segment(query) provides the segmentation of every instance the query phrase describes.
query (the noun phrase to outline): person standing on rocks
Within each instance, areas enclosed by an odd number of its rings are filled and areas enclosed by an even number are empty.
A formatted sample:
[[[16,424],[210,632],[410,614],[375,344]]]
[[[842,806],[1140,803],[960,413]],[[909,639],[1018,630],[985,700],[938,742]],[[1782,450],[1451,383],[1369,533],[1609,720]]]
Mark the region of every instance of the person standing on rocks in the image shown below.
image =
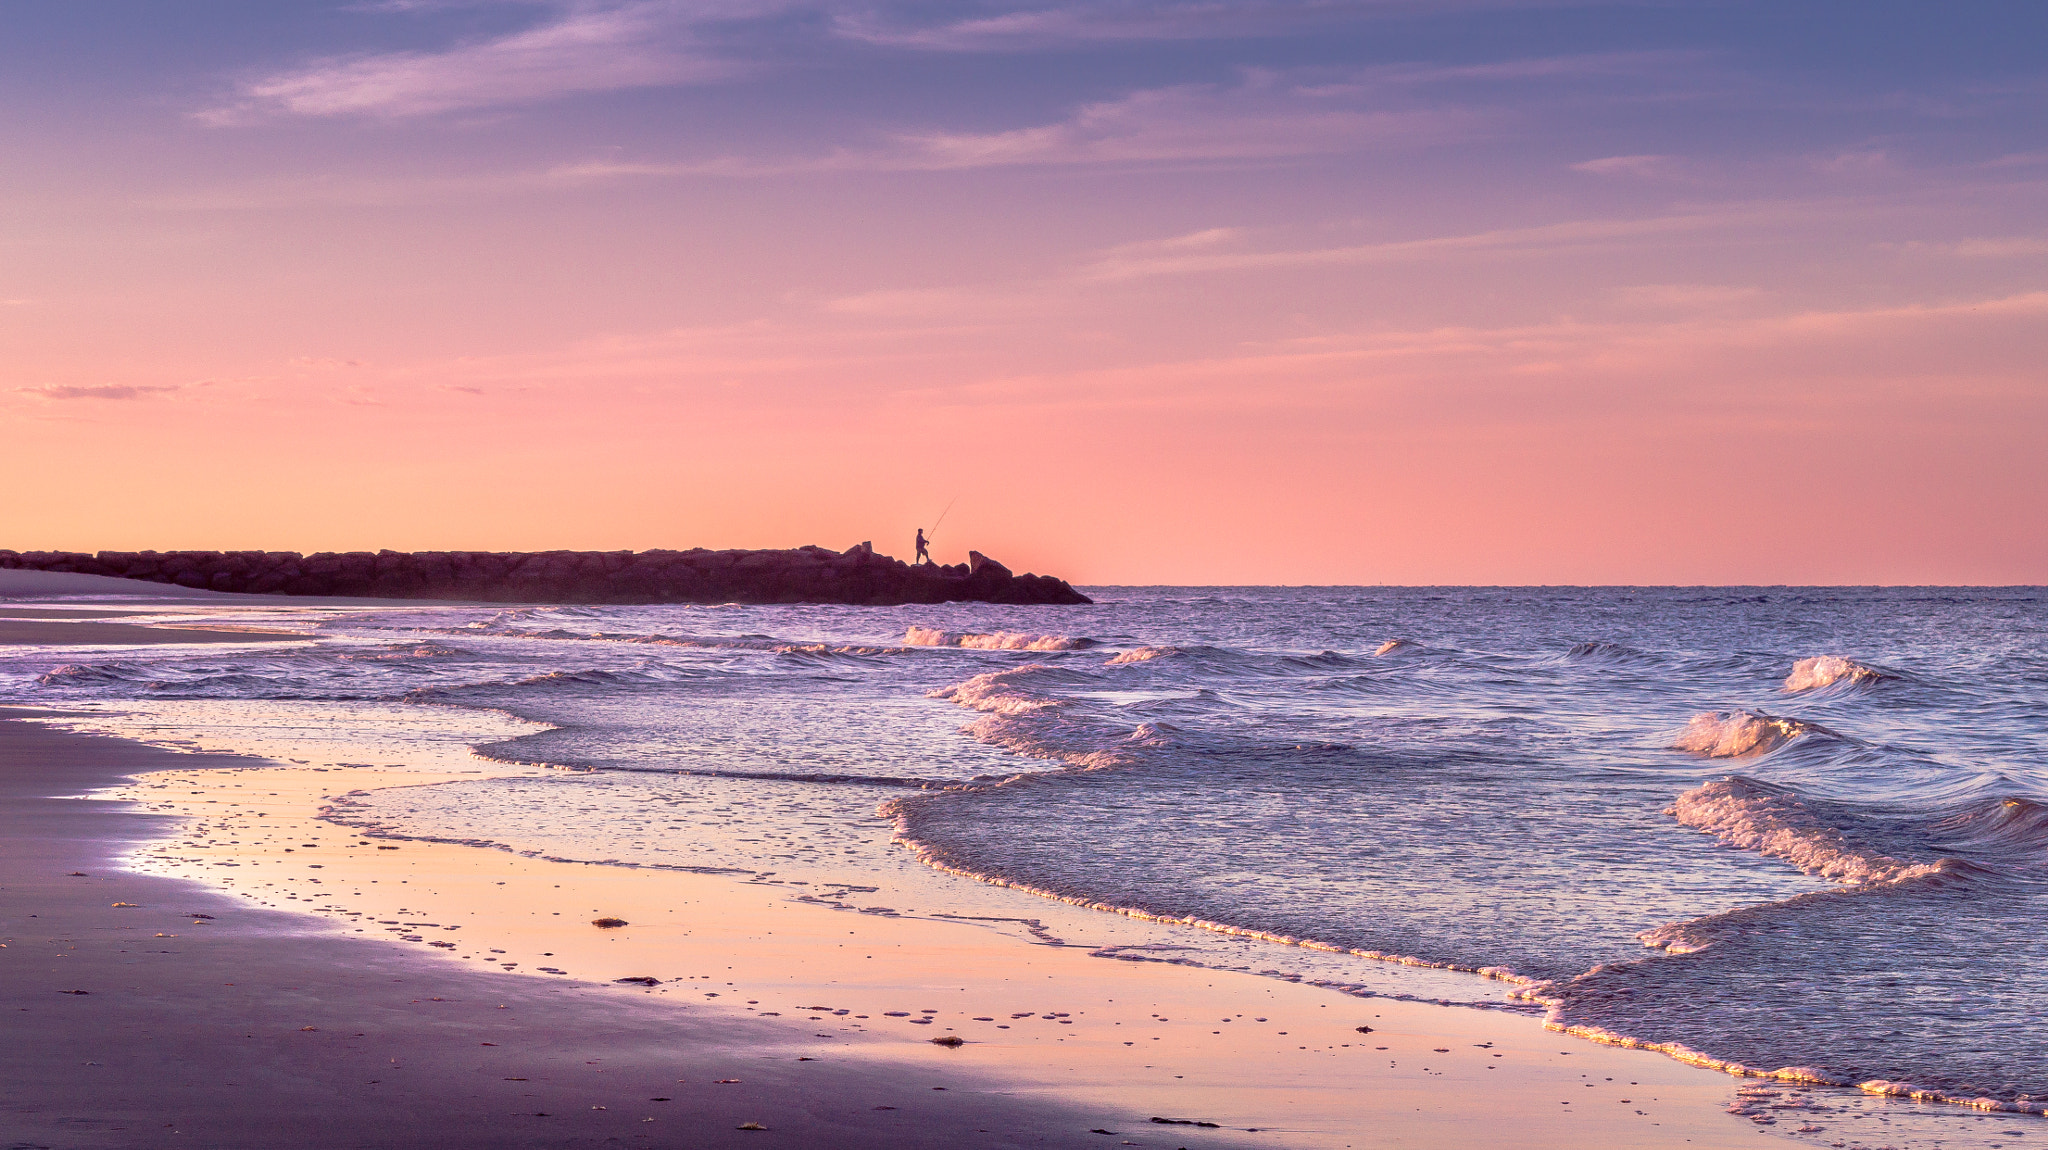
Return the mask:
[[[915,540],[915,553],[914,566],[920,563],[927,564],[933,563],[928,551],[928,542],[920,526],[917,530]]]

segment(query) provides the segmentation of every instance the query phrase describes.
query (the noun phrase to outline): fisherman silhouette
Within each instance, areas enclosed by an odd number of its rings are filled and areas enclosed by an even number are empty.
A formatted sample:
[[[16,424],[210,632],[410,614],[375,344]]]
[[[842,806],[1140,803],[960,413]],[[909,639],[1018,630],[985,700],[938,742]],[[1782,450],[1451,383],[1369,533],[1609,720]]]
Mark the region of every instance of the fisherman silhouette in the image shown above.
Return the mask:
[[[915,544],[916,554],[913,565],[920,563],[932,563],[928,550],[927,540],[920,526],[916,533]]]

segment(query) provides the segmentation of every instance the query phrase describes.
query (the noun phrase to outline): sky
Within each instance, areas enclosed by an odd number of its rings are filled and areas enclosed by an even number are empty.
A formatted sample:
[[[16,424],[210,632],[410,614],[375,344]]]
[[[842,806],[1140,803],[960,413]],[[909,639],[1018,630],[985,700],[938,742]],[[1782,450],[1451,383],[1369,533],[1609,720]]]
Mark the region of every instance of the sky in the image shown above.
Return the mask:
[[[903,554],[922,525],[942,562],[975,550],[1086,584],[2048,584],[2048,11],[2037,2],[1572,3],[1367,0],[1087,0],[824,3],[811,0],[0,0],[0,548],[581,549],[854,545]]]

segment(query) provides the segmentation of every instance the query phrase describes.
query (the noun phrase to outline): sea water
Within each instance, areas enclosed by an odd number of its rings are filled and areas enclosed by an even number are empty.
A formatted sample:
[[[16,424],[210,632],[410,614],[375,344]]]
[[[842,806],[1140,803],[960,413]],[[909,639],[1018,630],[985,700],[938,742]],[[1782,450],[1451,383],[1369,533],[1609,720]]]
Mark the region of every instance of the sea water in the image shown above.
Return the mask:
[[[1094,606],[404,608],[335,613],[278,605],[262,614],[316,629],[317,643],[249,648],[16,649],[0,660],[0,698],[13,703],[137,707],[198,727],[287,707],[340,730],[379,714],[390,754],[389,712],[496,714],[479,756],[568,770],[380,791],[357,797],[337,816],[376,833],[475,842],[562,858],[743,873],[899,911],[996,919],[1036,905],[1164,922],[1139,948],[1157,957],[1310,978],[1364,993],[1399,993],[1408,965],[1465,972],[1473,1001],[1512,999],[1589,1038],[1656,1046],[1710,1065],[2038,1112],[2048,1099],[2048,982],[2036,973],[2048,925],[2048,602],[2037,589],[1096,589]]]

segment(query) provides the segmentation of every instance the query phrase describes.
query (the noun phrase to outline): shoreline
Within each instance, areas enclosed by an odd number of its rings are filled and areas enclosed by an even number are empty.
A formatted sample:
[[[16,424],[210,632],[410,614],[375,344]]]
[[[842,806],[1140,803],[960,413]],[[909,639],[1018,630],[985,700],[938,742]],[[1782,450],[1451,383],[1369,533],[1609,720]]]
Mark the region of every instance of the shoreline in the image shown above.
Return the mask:
[[[272,946],[290,948],[315,1001],[357,1001],[362,990],[311,975],[360,966],[366,953],[395,977],[438,979],[464,996],[549,1001],[586,1023],[625,1009],[639,1027],[692,1027],[724,1052],[773,1032],[786,1049],[859,1074],[857,1083],[818,1090],[823,1105],[904,1075],[978,1076],[973,1142],[992,1143],[997,1117],[1023,1097],[1058,1114],[1089,1115],[1055,1135],[1040,1117],[1034,1144],[1220,1145],[1225,1137],[1251,1145],[1445,1144],[1477,1140],[1534,1147],[1594,1136],[1646,1145],[1749,1146],[1786,1133],[1726,1116],[1738,1082],[1653,1055],[1589,1045],[1572,1051],[1532,1018],[1382,999],[1347,999],[1333,992],[1237,972],[1092,958],[1086,945],[1034,945],[975,925],[858,914],[780,898],[773,886],[714,876],[541,860],[465,845],[363,839],[356,850],[332,854],[335,825],[320,818],[327,800],[374,778],[207,754],[180,754],[98,736],[63,735],[73,756],[118,745],[148,777],[126,789],[161,787],[153,815],[89,807],[179,834],[129,838],[130,850],[164,849],[249,875],[294,853],[294,871],[268,901],[308,908],[319,877],[319,913],[254,906],[248,894],[211,894],[235,914],[160,924],[168,935],[219,934],[220,917],[245,921]],[[234,784],[260,779],[272,847],[198,855],[193,830],[226,828],[217,805],[247,798]],[[880,976],[816,961],[847,936],[890,964]],[[568,971],[543,977],[454,967],[495,949],[507,960]],[[594,907],[646,925],[604,933],[575,918]],[[460,926],[461,945],[428,952],[426,924]],[[313,876],[287,839],[326,846]],[[381,917],[420,941],[369,941]],[[822,1004],[846,1013],[803,1013],[808,1028],[781,1030],[798,1008]],[[1183,1117],[1236,1130],[1153,1125],[1150,1117]],[[109,927],[166,895],[124,912],[86,906]],[[662,912],[681,910],[692,919],[682,930],[661,927]],[[194,888],[177,879],[137,875],[116,881]],[[660,986],[619,988],[612,978],[660,977]],[[966,1045],[950,1049],[929,1042],[950,1026]],[[528,1034],[518,1041],[553,1046],[574,1041]],[[1517,1130],[1499,1130],[1501,1109],[1517,1114]],[[756,1012],[716,1004],[742,994]],[[574,923],[569,930],[518,921],[536,918]],[[0,731],[16,737],[26,723],[5,721]],[[401,1040],[432,1045],[431,1030]],[[831,1145],[860,1145],[839,1131]],[[735,984],[708,993],[689,985]]]
[[[431,768],[378,769],[363,761],[311,766],[312,758],[362,759],[380,756],[291,743],[325,726],[363,738],[360,713],[337,725],[331,707],[302,703],[297,717],[255,711],[222,723],[219,703],[192,701],[179,713],[153,715],[157,730],[69,734],[71,759],[146,759],[146,765],[81,781],[52,809],[115,811],[156,833],[87,837],[107,849],[93,874],[122,867],[136,881],[163,882],[230,908],[262,945],[287,948],[301,989],[322,1003],[361,1007],[366,988],[333,949],[339,943],[410,971],[392,977],[440,976],[455,993],[492,998],[537,1015],[539,994],[555,1009],[546,1027],[529,1026],[520,1041],[565,1059],[576,1042],[594,1043],[582,1065],[618,1068],[603,1050],[610,1009],[632,1010],[624,1027],[660,1032],[678,1011],[719,1056],[774,1049],[773,1059],[802,1059],[808,1081],[828,1059],[861,1089],[921,1075],[948,1074],[963,1097],[973,1088],[985,1106],[965,1112],[973,1144],[1187,1145],[1354,1146],[1474,1142],[1534,1148],[1592,1136],[1654,1146],[1757,1146],[1759,1134],[1799,1144],[1856,1147],[1997,1145],[1999,1135],[1975,1123],[2013,1121],[2025,1114],[1972,1112],[1950,1103],[1859,1095],[1848,1089],[1722,1073],[1645,1045],[1596,1046],[1603,1036],[1545,1029],[1532,1014],[1434,1004],[1431,979],[1484,980],[1484,972],[1453,974],[1386,961],[1417,995],[1328,980],[1145,955],[1150,946],[1064,921],[1064,940],[1017,916],[999,921],[943,912],[875,918],[853,902],[791,893],[796,883],[713,867],[714,874],[588,859],[535,858],[491,842],[388,837],[322,861],[267,895],[223,876],[248,876],[313,843],[330,848],[336,830],[360,837],[343,807],[364,790],[526,776],[541,783],[568,767],[503,760],[473,748],[493,742],[466,728],[457,763],[442,755]],[[137,628],[207,622],[217,609],[250,616],[248,598],[197,594],[191,600],[58,606],[0,602],[0,629],[13,617],[65,627],[129,616],[151,616]],[[268,830],[304,842],[267,853],[255,842],[202,843],[191,832],[224,827],[212,807],[246,798],[242,781],[259,777],[279,790],[263,797],[293,803],[292,822]],[[27,718],[74,725],[128,713],[137,703],[100,702],[69,711],[0,710],[0,763],[12,768],[18,729],[48,730]],[[842,934],[834,918],[852,921],[862,939],[887,941],[896,970],[886,979],[820,966]],[[1340,1009],[1364,1012],[1375,1032],[1368,1043],[1345,1042],[1351,1033],[1320,1034],[1323,1046],[1271,1044],[1280,1025],[1299,1038],[1301,1019]],[[0,777],[0,911],[18,936],[15,794]],[[1602,1114],[1570,1093],[1584,1078],[1628,1084],[1631,1110],[1654,1084],[1653,1112]],[[1139,1038],[1165,1054],[1138,1075],[1098,1034],[1075,1041],[1101,1024],[1152,1028]],[[97,914],[96,932],[125,926],[141,908],[99,903],[69,909]],[[0,1096],[0,1133],[28,1098],[68,1096],[40,1081],[34,1090]],[[704,1103],[672,1092],[648,1129],[665,1130],[668,1114],[701,1114],[679,1105]],[[218,920],[172,923],[151,938],[220,932]],[[590,929],[587,915],[619,910],[634,925],[613,933]],[[833,1129],[831,1145],[866,1145],[868,1127],[850,1121]],[[418,1030],[391,1036],[398,1051],[435,1048],[436,1034]],[[661,929],[664,914],[699,906],[705,919],[679,931]],[[433,947],[426,934],[460,918],[458,938],[470,945]],[[262,1138],[223,1127],[208,1135],[221,1145],[267,1145]],[[209,988],[189,1001],[200,1016],[224,1009],[223,992]],[[824,1084],[818,1113],[849,1104],[840,1084]],[[499,1125],[480,1145],[524,1145],[520,1131]],[[453,707],[450,712],[543,726],[498,710]],[[398,724],[419,727],[419,703],[391,705]],[[1217,1127],[1152,1126],[1150,1118],[1184,1115]],[[492,888],[517,883],[528,901],[508,907]],[[1315,1062],[1363,1053],[1367,1047],[1390,1064]],[[1009,991],[1042,981],[1057,993],[1011,1000]],[[517,920],[536,908],[556,924],[529,931]],[[760,1037],[757,1027],[787,1027],[795,1014],[816,1025]],[[887,1141],[917,1143],[935,1128],[887,1134]],[[406,888],[403,903],[372,899],[388,884]],[[1018,1042],[1020,1025],[1065,1037]],[[1515,1114],[1517,1129],[1503,1133],[1485,1115]],[[924,858],[915,869],[943,876],[958,873]],[[481,963],[495,951],[497,969],[455,968],[449,962]],[[928,1041],[949,1031],[964,1044],[951,1050]],[[1240,1022],[1271,1020],[1260,1041]],[[298,601],[295,609],[371,606]],[[1120,908],[1093,908],[1082,914],[1123,919]],[[1001,883],[1031,904],[1048,896]],[[353,1097],[344,1104],[373,1110],[386,1102]],[[267,611],[228,624],[265,626]],[[187,738],[212,725],[212,747]],[[1189,931],[1204,927],[1160,919],[1150,922]],[[832,1014],[801,1013],[817,1003],[832,1003]],[[68,779],[83,768],[73,761],[56,773]],[[613,981],[657,977],[651,988]],[[918,1107],[899,1105],[894,1117],[924,1113]],[[692,987],[731,982],[709,996]],[[1461,1002],[1479,994],[1438,988]],[[318,641],[318,631],[277,637]],[[331,896],[346,881],[348,900]],[[383,757],[412,758],[403,748]],[[148,780],[121,781],[140,770]]]
[[[1130,1126],[1129,1114],[1017,1095],[952,1066],[922,1067],[842,1058],[822,1049],[807,1028],[573,982],[450,968],[402,946],[351,938],[306,915],[261,908],[207,885],[126,870],[126,854],[175,833],[182,819],[85,796],[155,771],[200,769],[224,774],[280,769],[262,760],[181,754],[125,740],[53,730],[36,721],[66,713],[0,708],[0,868],[0,1009],[9,1039],[0,1045],[0,1133],[15,1142],[77,1146],[194,1145],[242,1147],[432,1144],[468,1147],[586,1145],[615,1139],[646,1146],[786,1144],[883,1147],[959,1145],[1099,1145],[1105,1119]]]

